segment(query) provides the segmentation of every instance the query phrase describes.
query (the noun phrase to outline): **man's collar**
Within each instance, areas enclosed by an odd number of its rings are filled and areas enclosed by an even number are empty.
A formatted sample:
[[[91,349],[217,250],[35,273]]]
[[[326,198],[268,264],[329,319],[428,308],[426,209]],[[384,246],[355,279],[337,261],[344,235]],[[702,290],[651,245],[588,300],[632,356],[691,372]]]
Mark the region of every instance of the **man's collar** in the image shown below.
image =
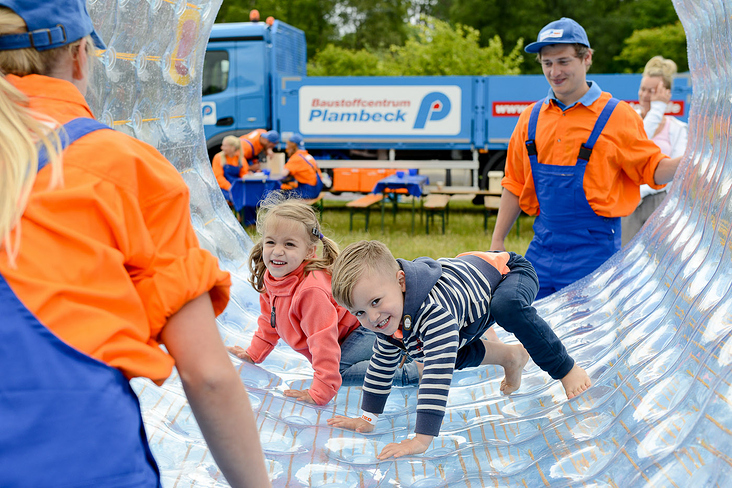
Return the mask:
[[[591,105],[600,98],[602,91],[598,84],[592,81],[587,81],[589,89],[581,98],[571,105],[567,106],[557,99],[554,94],[553,90],[550,87],[545,102],[547,105],[552,99],[563,112],[579,103],[587,107]]]

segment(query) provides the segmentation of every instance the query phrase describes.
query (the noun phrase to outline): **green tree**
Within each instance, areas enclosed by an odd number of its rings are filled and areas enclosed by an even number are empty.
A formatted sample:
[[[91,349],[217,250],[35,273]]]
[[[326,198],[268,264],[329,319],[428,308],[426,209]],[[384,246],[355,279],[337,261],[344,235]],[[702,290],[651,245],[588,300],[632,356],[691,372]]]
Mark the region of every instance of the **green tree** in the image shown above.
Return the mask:
[[[518,74],[523,57],[521,41],[517,42],[509,54],[505,54],[502,42],[497,36],[489,40],[487,47],[480,46],[478,30],[460,25],[453,28],[448,23],[432,17],[423,17],[419,24],[410,27],[411,33],[409,38],[403,46],[393,46],[388,50],[370,51],[364,50],[351,50],[331,45],[317,54],[308,65],[308,74],[314,76],[404,76],[471,75],[508,74]]]
[[[391,69],[402,76],[469,75],[518,74],[520,65],[523,60],[522,51],[522,40],[518,41],[509,54],[505,56],[501,39],[497,35],[489,39],[485,47],[480,46],[480,34],[476,29],[459,24],[454,27],[444,21],[431,17],[423,17],[421,22],[415,27],[416,34],[406,41],[405,46],[391,46]]]
[[[338,39],[335,26],[330,20],[331,13],[337,4],[337,0],[288,0],[288,2],[279,2],[275,0],[224,0],[216,19],[217,23],[232,22],[244,22],[249,21],[249,12],[256,8],[260,13],[261,22],[265,20],[268,16],[272,16],[304,31],[306,37],[308,58],[312,57],[317,51]]]
[[[410,0],[342,0],[337,3],[330,17],[331,22],[335,23],[340,34],[339,45],[353,49],[371,49],[378,48],[385,49],[392,45],[401,45],[407,37],[408,15]]]
[[[629,37],[624,40],[624,46],[616,60],[626,66],[624,71],[631,72],[642,72],[647,60],[656,55],[661,55],[675,61],[680,72],[688,71],[687,45],[685,33],[680,22],[656,28],[637,30]]]

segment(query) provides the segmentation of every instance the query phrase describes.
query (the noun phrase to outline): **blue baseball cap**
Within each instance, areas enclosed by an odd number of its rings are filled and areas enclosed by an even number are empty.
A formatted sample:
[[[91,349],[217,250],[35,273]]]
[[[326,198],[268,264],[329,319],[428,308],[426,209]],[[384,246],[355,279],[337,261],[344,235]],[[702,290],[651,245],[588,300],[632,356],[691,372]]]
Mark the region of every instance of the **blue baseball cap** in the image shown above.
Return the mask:
[[[262,136],[263,137],[268,141],[273,144],[278,144],[280,140],[280,136],[278,132],[274,130],[270,130],[270,131],[263,133]]]
[[[57,48],[79,40],[90,34],[96,47],[100,49],[106,49],[105,45],[94,29],[92,21],[88,13],[85,0],[0,0],[0,6],[7,7],[21,17],[27,25],[28,32],[0,36],[0,50],[13,50],[27,48],[34,48],[39,51]]]
[[[527,53],[539,53],[543,47],[554,44],[580,44],[591,47],[586,33],[582,26],[572,19],[564,17],[546,25],[539,33],[536,42],[531,43],[524,48]]]
[[[289,142],[293,143],[297,145],[299,149],[304,149],[304,140],[302,135],[298,133],[295,133],[289,138]]]

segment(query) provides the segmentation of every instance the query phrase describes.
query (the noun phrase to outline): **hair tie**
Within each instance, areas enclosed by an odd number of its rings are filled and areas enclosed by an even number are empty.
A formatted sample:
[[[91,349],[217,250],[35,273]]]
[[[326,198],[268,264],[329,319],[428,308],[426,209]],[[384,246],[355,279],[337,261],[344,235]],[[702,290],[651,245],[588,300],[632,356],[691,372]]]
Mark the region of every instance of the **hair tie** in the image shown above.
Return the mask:
[[[321,233],[319,233],[319,240],[321,240],[322,241],[324,237],[325,236]]]

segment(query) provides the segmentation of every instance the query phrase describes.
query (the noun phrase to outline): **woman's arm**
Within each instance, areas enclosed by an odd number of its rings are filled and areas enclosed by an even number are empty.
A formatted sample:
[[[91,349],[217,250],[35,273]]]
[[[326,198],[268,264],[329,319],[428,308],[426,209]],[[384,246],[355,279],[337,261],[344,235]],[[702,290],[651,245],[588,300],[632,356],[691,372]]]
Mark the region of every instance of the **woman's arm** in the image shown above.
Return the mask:
[[[169,319],[161,334],[163,342],[174,359],[187,397],[197,421],[215,460],[231,486],[257,488],[270,486],[256,424],[247,393],[227,354],[216,326],[214,312],[207,292],[185,305]]]

